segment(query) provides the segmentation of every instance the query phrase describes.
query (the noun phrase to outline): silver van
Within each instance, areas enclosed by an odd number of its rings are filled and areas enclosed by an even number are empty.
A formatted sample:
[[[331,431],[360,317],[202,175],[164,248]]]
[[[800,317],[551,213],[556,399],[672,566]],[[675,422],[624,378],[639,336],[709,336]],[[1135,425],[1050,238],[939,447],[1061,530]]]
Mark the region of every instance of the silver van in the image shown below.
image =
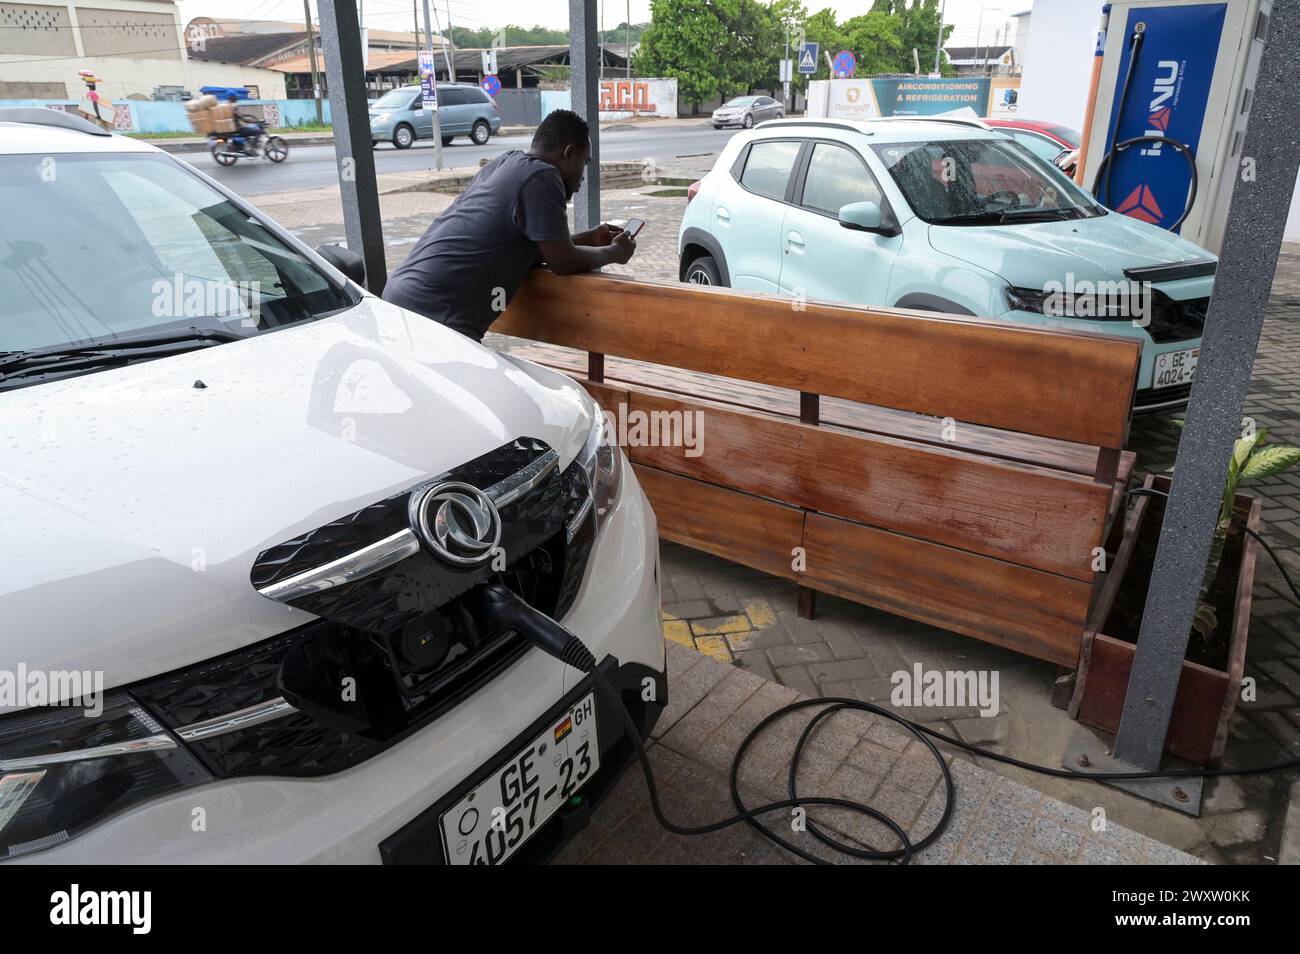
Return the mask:
[[[443,145],[449,145],[456,136],[467,135],[475,145],[485,145],[490,136],[500,131],[501,119],[497,104],[485,91],[471,84],[439,84],[437,88],[440,131]],[[373,145],[389,140],[398,149],[407,149],[418,139],[431,139],[433,134],[433,112],[423,108],[419,85],[398,88],[390,91],[369,105]]]

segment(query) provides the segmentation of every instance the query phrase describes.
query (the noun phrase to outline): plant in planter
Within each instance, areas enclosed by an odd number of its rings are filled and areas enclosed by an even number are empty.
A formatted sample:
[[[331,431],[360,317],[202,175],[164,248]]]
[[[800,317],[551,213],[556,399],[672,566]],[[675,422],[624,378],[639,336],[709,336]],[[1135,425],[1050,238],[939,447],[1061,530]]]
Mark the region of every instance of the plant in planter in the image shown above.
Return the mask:
[[[1242,480],[1263,478],[1279,474],[1300,463],[1300,448],[1281,445],[1266,445],[1267,433],[1265,429],[1252,430],[1236,441],[1229,463],[1217,521],[1213,535],[1210,554],[1204,573],[1193,621],[1193,629],[1207,643],[1217,627],[1217,615],[1210,598],[1210,590],[1216,578],[1233,521],[1237,487]],[[1183,421],[1179,420],[1177,424],[1183,427]]]

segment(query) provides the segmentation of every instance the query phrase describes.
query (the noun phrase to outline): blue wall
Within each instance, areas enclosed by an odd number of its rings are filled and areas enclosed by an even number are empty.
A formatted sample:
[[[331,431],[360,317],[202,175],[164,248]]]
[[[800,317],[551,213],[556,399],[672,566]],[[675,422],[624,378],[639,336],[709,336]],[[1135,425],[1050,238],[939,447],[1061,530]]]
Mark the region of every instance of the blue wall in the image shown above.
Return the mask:
[[[571,109],[571,95],[569,90],[541,90],[541,115],[543,119],[551,112],[557,109]]]
[[[185,132],[191,129],[183,103],[127,100],[116,100],[114,106],[127,105],[132,113],[134,132],[147,133]],[[313,100],[280,100],[243,100],[240,105],[275,104],[279,106],[282,126],[293,127],[315,123],[315,108]],[[74,110],[78,101],[68,100],[0,100],[0,107],[43,107],[50,104],[62,104]],[[322,114],[325,123],[330,123],[331,119],[328,100],[322,103]]]

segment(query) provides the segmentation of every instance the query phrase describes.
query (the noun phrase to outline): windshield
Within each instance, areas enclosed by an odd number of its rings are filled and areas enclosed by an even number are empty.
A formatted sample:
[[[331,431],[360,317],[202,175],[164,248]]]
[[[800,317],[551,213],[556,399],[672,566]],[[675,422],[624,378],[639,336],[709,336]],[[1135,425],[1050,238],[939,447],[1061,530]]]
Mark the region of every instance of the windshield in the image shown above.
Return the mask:
[[[1105,214],[1105,210],[1059,171],[1014,141],[999,138],[877,144],[872,147],[918,217],[933,224],[997,224],[1041,218],[1082,218]]]
[[[0,320],[0,354],[90,344],[112,345],[117,340],[200,330],[222,338],[252,336],[279,326],[332,313],[360,301],[356,293],[338,285],[259,222],[177,162],[161,155],[62,155],[51,157],[0,155]]]
[[[751,96],[733,98],[724,105],[727,107],[740,107],[752,105],[757,101],[758,97]]]
[[[372,104],[372,108],[381,108],[390,109],[407,107],[418,90],[407,88],[397,88],[386,93]]]

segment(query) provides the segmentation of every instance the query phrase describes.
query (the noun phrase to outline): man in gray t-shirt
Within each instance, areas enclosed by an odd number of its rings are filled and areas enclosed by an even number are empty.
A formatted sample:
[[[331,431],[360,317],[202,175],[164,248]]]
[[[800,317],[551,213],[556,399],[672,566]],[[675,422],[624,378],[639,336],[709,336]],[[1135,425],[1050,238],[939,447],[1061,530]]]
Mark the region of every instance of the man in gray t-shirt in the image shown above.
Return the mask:
[[[587,123],[568,109],[551,112],[537,129],[528,152],[508,151],[485,165],[451,206],[436,218],[401,265],[391,274],[382,296],[385,300],[440,322],[478,341],[504,310],[531,266],[543,261],[556,274],[571,274],[613,263],[625,264],[636,249],[633,237],[616,226],[602,225],[587,232],[569,235],[566,210],[568,200],[579,190],[591,152]]]

